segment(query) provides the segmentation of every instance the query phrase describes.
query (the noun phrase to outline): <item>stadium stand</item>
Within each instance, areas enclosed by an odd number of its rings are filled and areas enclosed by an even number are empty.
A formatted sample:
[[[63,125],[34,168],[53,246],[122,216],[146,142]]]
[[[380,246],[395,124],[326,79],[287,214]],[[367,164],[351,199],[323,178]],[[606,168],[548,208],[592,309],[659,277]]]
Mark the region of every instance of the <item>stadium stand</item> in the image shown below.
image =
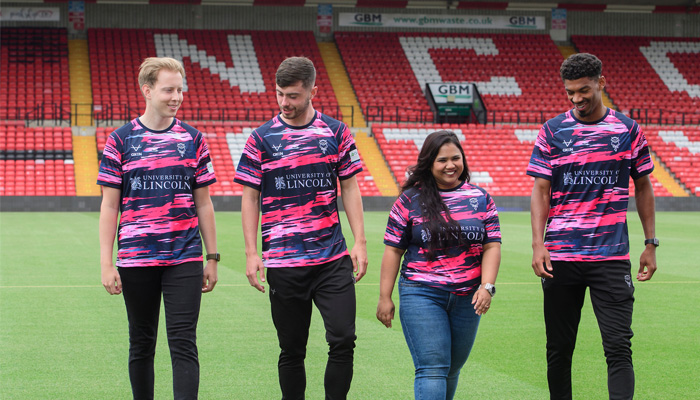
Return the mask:
[[[138,116],[143,106],[135,72],[143,59],[153,55],[173,57],[183,62],[186,72],[185,100],[178,116],[184,120],[220,120],[265,121],[275,115],[278,107],[272,94],[275,90],[274,76],[277,66],[285,57],[293,55],[305,55],[312,59],[317,67],[317,83],[319,90],[314,102],[315,107],[328,115],[338,118],[342,117],[312,32],[249,31],[245,32],[198,30],[161,30],[89,29],[88,34],[89,38],[91,73],[93,77],[94,102],[102,110],[99,118],[106,120],[124,120]]]
[[[73,163],[71,131],[69,127],[25,127],[22,121],[0,121],[0,188],[0,196],[75,196],[75,179]]]
[[[604,73],[608,78],[606,89],[616,106],[623,112],[643,123],[685,124],[696,125],[700,124],[700,71],[700,38],[666,38],[573,36],[572,41],[579,51],[596,54],[604,63]]]
[[[697,196],[700,195],[700,154],[700,128],[688,126],[679,127],[669,126],[664,127],[660,126],[655,126],[646,128],[646,134],[650,145],[661,158],[662,161],[668,168],[690,192]]]
[[[529,196],[532,189],[532,178],[524,175],[540,125],[535,124],[523,125],[501,124],[492,125],[416,124],[400,125],[385,123],[373,124],[373,132],[384,154],[396,179],[400,184],[405,179],[407,168],[415,163],[426,134],[439,129],[452,129],[460,138],[471,174],[472,182],[484,188],[495,196]],[[651,179],[656,196],[666,197],[671,195],[661,183],[652,174]],[[633,184],[630,179],[630,194],[634,193]]]
[[[353,32],[337,32],[335,38],[367,121],[399,121],[432,122],[433,116],[423,93],[425,82],[476,82],[488,110],[498,110],[494,122],[508,122],[523,123],[543,121],[567,109],[568,104],[564,96],[553,97],[552,93],[560,93],[558,72],[562,57],[553,41],[547,35],[407,33]]]
[[[67,118],[70,114],[70,92],[68,74],[68,53],[66,28],[20,28],[2,27],[0,31],[0,84],[0,120],[33,120],[42,119],[57,120]]]

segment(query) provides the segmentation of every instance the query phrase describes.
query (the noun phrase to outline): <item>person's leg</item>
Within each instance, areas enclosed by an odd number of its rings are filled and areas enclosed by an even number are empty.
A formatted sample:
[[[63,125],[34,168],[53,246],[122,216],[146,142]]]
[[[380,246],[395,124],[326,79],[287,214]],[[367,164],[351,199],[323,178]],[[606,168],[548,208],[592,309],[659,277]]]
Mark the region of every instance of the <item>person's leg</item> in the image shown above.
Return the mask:
[[[153,399],[154,395],[154,364],[161,296],[161,282],[160,277],[161,271],[159,267],[131,267],[118,269],[122,281],[123,295],[126,307],[129,324],[129,374],[134,400]]]
[[[451,364],[447,379],[446,399],[449,400],[453,399],[455,394],[461,369],[467,360],[475,340],[480,320],[480,316],[476,314],[474,307],[471,303],[473,297],[473,293],[467,296],[458,296],[451,294],[447,309],[451,332]]]
[[[313,299],[323,318],[329,350],[324,382],[326,399],[331,400],[346,399],[352,381],[354,352],[356,336],[355,331],[356,303],[352,260],[348,255],[340,259],[317,267],[313,287]]]
[[[170,351],[173,377],[174,400],[196,399],[198,395],[199,381],[199,370],[198,351],[196,343],[196,332],[201,302],[203,267],[202,262],[192,262],[164,268],[162,279],[162,286],[168,342]]]
[[[277,333],[279,344],[281,350],[278,363],[279,381],[283,400],[292,400],[305,399],[306,378],[304,362],[306,353],[312,309],[309,279],[313,267],[291,267],[289,268],[271,268],[267,269],[272,317]]]
[[[572,396],[571,371],[572,358],[576,341],[578,327],[585,295],[586,287],[581,281],[579,270],[580,264],[566,262],[552,262],[554,278],[544,279],[542,284],[544,297],[544,316],[546,328],[547,344],[547,374],[551,400],[570,400]]]
[[[400,300],[399,311],[400,319],[405,338],[412,356],[415,368],[414,393],[416,399],[445,399],[447,392],[447,378],[451,363],[451,332],[449,318],[446,309],[450,294],[421,284],[409,281],[402,277],[399,280],[399,290]]]
[[[632,283],[631,266],[629,261],[613,261],[602,263],[594,263],[595,267],[591,272],[589,283],[591,300],[601,333],[602,341],[608,367],[608,387],[610,400],[633,399],[635,380],[632,359],[631,340],[633,333],[631,328],[634,298],[634,287]]]

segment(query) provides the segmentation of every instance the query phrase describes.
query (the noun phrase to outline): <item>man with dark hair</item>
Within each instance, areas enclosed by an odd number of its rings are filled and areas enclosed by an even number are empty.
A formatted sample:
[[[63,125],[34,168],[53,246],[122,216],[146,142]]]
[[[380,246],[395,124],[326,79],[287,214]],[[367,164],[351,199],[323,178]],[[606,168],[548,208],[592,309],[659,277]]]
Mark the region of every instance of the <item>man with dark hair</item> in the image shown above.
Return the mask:
[[[532,245],[533,251],[532,267],[536,275],[542,278],[547,344],[548,381],[551,399],[572,399],[571,364],[586,288],[590,288],[591,302],[600,328],[608,369],[608,387],[610,399],[632,399],[634,394],[634,374],[631,355],[631,324],[634,302],[626,215],[629,193],[629,178],[634,180],[636,205],[645,235],[645,248],[640,257],[637,281],[650,280],[656,269],[655,204],[653,189],[649,176],[654,168],[645,137],[637,123],[629,118],[602,105],[602,92],[606,82],[602,74],[602,62],[592,54],[574,54],[562,63],[560,74],[567,94],[574,108],[546,122],[540,130],[526,174],[535,177],[531,200]]]
[[[364,276],[368,264],[361,195],[355,175],[361,171],[361,162],[352,135],[346,125],[314,110],[311,101],[319,89],[315,86],[315,68],[309,58],[293,57],[283,61],[276,74],[276,94],[281,113],[251,133],[236,171],[235,181],[243,185],[242,218],[246,257],[246,271],[250,284],[263,293],[266,267],[269,280],[272,316],[281,349],[278,363],[279,381],[284,400],[304,399],[306,383],[304,363],[313,303],[317,306],[323,318],[329,350],[324,382],[326,399],[346,399],[352,379],[355,341],[356,302],[354,284]],[[348,253],[339,220],[337,205],[338,180],[342,191],[342,200],[355,241],[352,251]],[[257,251],[257,226],[262,210],[262,260]]]

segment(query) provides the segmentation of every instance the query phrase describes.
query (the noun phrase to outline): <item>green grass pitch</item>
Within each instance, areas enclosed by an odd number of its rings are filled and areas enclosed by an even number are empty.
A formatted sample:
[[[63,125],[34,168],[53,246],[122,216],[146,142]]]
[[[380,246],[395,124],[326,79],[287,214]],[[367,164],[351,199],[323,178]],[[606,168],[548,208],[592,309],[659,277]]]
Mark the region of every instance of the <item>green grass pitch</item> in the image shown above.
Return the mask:
[[[130,399],[127,365],[128,340],[126,314],[121,296],[109,296],[99,282],[98,213],[0,213],[0,399]],[[657,213],[657,235],[662,241],[657,253],[659,269],[651,282],[636,283],[633,345],[637,399],[699,399],[700,393],[700,213],[663,213]],[[503,240],[501,268],[497,283],[498,291],[490,312],[483,318],[471,356],[463,369],[456,398],[505,399],[547,399],[545,344],[541,288],[531,269],[529,213],[501,213]],[[219,283],[214,292],[204,295],[198,333],[201,369],[200,399],[280,399],[276,370],[278,348],[270,314],[268,297],[252,289],[246,280],[240,213],[217,213],[218,245],[223,258],[219,268]],[[383,234],[388,213],[367,211],[365,219],[370,263],[367,276],[357,284],[358,309],[355,372],[350,399],[412,399],[413,365],[398,322],[388,330],[375,318]],[[585,303],[574,360],[574,399],[606,399],[606,369],[600,337],[589,301]],[[307,361],[307,399],[323,399],[323,375],[327,349],[319,313],[313,316]],[[156,399],[172,398],[172,381],[164,322],[162,318],[156,362]],[[643,239],[637,213],[629,212],[632,265],[637,263]],[[349,226],[344,224],[346,236],[352,242]]]

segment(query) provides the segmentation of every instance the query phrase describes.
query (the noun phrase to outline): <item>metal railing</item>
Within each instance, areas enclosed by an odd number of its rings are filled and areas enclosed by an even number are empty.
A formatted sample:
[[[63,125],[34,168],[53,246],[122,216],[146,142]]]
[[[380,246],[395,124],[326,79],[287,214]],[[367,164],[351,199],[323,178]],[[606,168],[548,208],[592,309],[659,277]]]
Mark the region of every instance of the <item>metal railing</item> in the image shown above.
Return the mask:
[[[52,103],[39,103],[31,106],[10,106],[0,107],[0,120],[21,120],[39,125],[50,123],[61,125],[76,126],[80,117],[82,123],[88,121],[89,125],[104,126],[112,126],[123,123],[139,116],[143,111],[143,107],[133,107],[128,104],[111,103],[99,105],[91,104],[72,104],[68,106]],[[413,123],[435,123],[441,121],[432,111],[394,106],[366,105],[359,113],[355,106],[343,105],[330,106],[314,105],[317,110],[337,119],[349,118],[351,127],[363,116],[367,122]],[[178,118],[187,121],[240,121],[263,122],[268,120],[280,112],[278,108],[242,107],[189,107],[185,104],[178,114]],[[631,109],[628,115],[641,124],[680,125],[700,125],[700,112],[685,112],[662,109]],[[562,112],[562,110],[539,110],[533,111],[511,110],[489,110],[487,114],[487,123],[541,124]]]

